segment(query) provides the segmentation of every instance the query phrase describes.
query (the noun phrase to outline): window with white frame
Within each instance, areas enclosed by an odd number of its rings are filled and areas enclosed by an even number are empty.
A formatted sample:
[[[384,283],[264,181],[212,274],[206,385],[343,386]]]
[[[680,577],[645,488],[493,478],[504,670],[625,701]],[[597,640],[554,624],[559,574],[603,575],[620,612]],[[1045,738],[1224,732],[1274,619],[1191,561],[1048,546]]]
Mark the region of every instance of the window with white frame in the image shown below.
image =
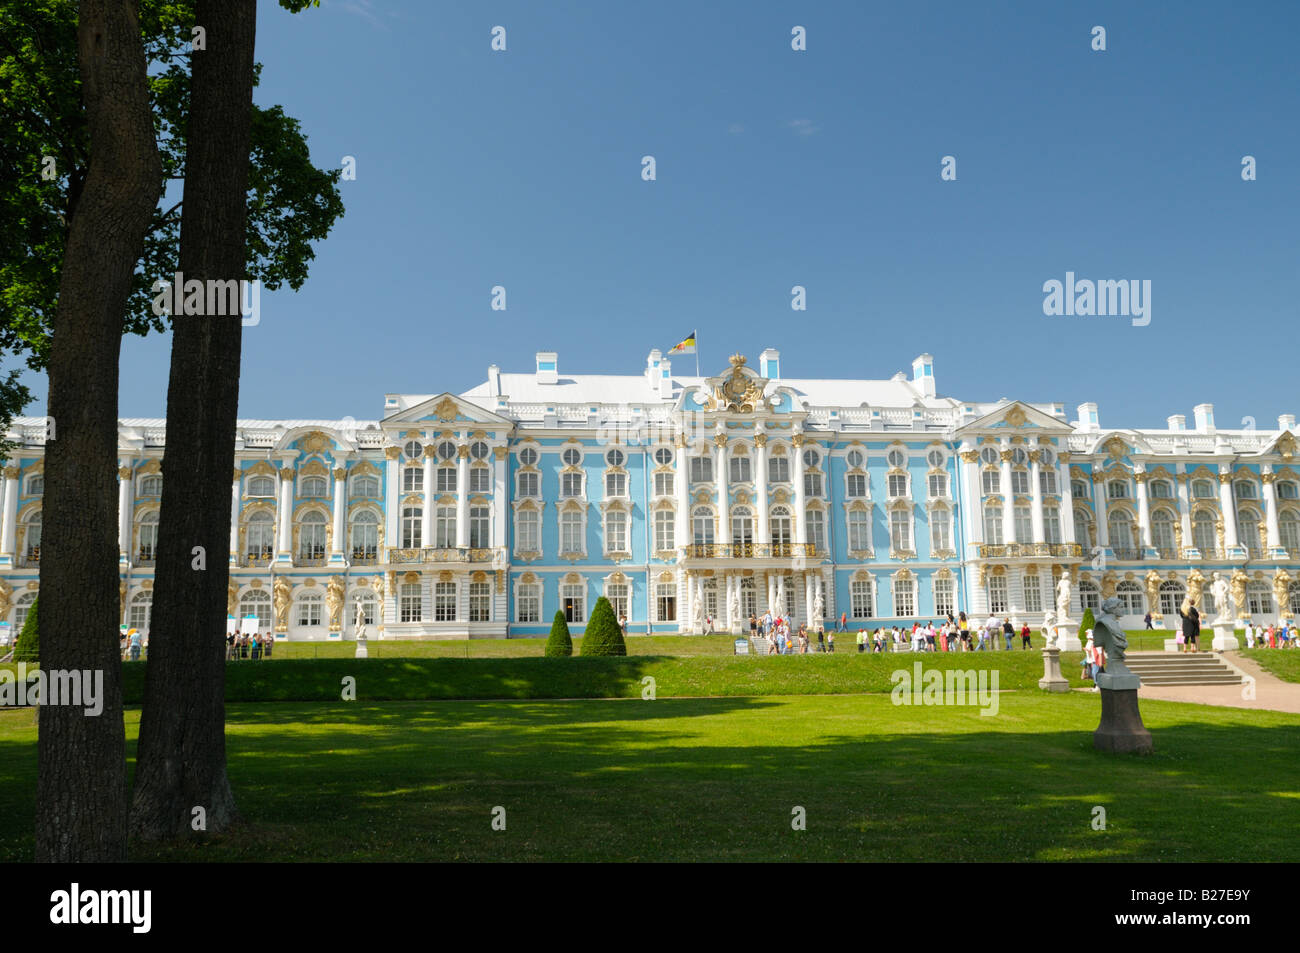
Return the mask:
[[[404,468],[403,473],[402,488],[404,492],[423,492],[423,468],[417,465],[412,465]]]
[[[13,632],[17,633],[21,632],[27,616],[36,600],[37,593],[31,592],[27,592],[18,598],[15,604],[14,617]]]
[[[994,575],[989,577],[987,586],[990,609],[992,613],[1001,614],[1006,612],[1008,608],[1008,592],[1007,579],[1005,575]]]
[[[776,506],[771,512],[770,523],[771,543],[776,546],[789,546],[793,541],[793,532],[791,512],[786,506]]]
[[[867,492],[866,475],[849,473],[846,477],[846,497],[851,499],[866,498]]]
[[[1092,525],[1086,511],[1080,508],[1076,508],[1073,513],[1076,542],[1081,545],[1085,553],[1091,554],[1093,540]]]
[[[619,471],[608,471],[605,475],[605,496],[608,498],[614,497],[621,498],[627,496],[627,473]]]
[[[1131,550],[1134,546],[1134,536],[1132,520],[1125,511],[1117,511],[1110,514],[1108,521],[1109,542],[1112,548],[1119,550]]]
[[[629,616],[630,596],[630,586],[625,582],[610,582],[606,588],[606,596],[613,610],[616,619]]]
[[[1128,484],[1123,481],[1115,480],[1107,483],[1107,497],[1112,500],[1128,498]]]
[[[790,482],[790,462],[788,457],[783,455],[769,457],[768,462],[768,482],[773,483]]]
[[[128,627],[138,629],[142,634],[148,632],[151,620],[152,600],[152,591],[142,591],[133,596],[129,607],[128,622]]]
[[[1160,609],[1162,615],[1169,619],[1174,619],[1186,595],[1186,590],[1182,583],[1175,581],[1167,581],[1160,584],[1158,594]]]
[[[982,472],[982,493],[986,495],[999,493],[1000,482],[999,471],[995,469],[987,469]]]
[[[420,457],[423,449],[419,441],[415,440],[410,440],[405,443],[403,447],[403,453],[409,459],[416,459]]]
[[[820,509],[808,508],[805,517],[807,521],[808,535],[808,543],[814,547],[816,553],[826,553],[826,525],[824,512]]]
[[[1280,546],[1293,555],[1300,553],[1300,519],[1294,511],[1287,510],[1279,516],[1279,526]]]
[[[487,443],[480,441],[476,441],[470,445],[469,453],[472,459],[478,461],[485,460],[491,451]]]
[[[149,475],[141,478],[139,485],[139,496],[144,497],[161,496],[162,484],[162,477],[158,475]],[[38,476],[32,478],[29,484],[29,493],[33,495],[43,492],[43,477]],[[38,485],[40,489],[32,489]]]
[[[654,495],[661,497],[669,497],[673,495],[674,491],[674,473],[670,472],[658,472],[654,474]]]
[[[585,552],[583,533],[583,517],[581,512],[574,510],[566,510],[560,514],[559,524],[560,532],[560,548],[562,554],[580,554]]]
[[[516,618],[519,623],[535,623],[540,620],[541,608],[541,586],[534,583],[523,583],[518,586],[516,602]]]
[[[271,630],[273,619],[273,602],[271,594],[261,589],[247,591],[240,599],[239,610],[241,619],[251,615],[257,618],[257,628],[259,632]]]
[[[402,547],[406,549],[422,548],[422,513],[419,507],[409,506],[402,508],[401,516],[402,534]]]
[[[457,455],[457,448],[453,441],[448,440],[444,440],[437,445],[436,452],[437,457],[445,461],[455,459]]]
[[[894,595],[895,615],[901,617],[911,617],[917,615],[916,602],[916,581],[912,578],[896,578],[894,582]]]
[[[351,481],[351,495],[356,498],[377,499],[380,494],[380,485],[379,480],[375,475],[364,474],[353,477]]]
[[[275,536],[275,528],[272,514],[265,510],[260,510],[250,514],[246,523],[245,555],[250,558],[265,558],[273,555]]]
[[[690,479],[692,483],[708,483],[713,482],[713,465],[712,457],[705,455],[690,457]]]
[[[490,621],[491,592],[489,583],[483,582],[471,582],[469,589],[469,622],[486,622]]]
[[[874,617],[874,595],[871,580],[858,578],[852,581],[850,585],[850,614],[855,619],[868,619]]]
[[[1151,531],[1153,546],[1164,552],[1170,552],[1175,549],[1174,514],[1165,509],[1159,509],[1152,513]]]
[[[583,459],[583,455],[582,451],[575,447],[568,447],[563,450],[561,455],[563,463],[567,466],[575,467],[580,465]]]
[[[43,494],[44,478],[42,474],[35,474],[28,478],[27,485],[26,495],[31,496],[38,496]]]
[[[327,479],[322,476],[307,476],[300,479],[300,497],[305,498],[325,498],[329,496]]]
[[[273,478],[269,476],[254,476],[249,478],[247,485],[247,495],[250,497],[275,497],[275,482]]]
[[[955,585],[953,579],[944,577],[934,579],[932,585],[935,603],[936,614],[942,615],[955,614]]]
[[[1030,492],[1030,471],[1023,469],[1016,469],[1011,471],[1011,479],[1012,493],[1015,495],[1028,495]]]
[[[456,547],[457,523],[456,506],[442,505],[435,508],[434,534],[433,547],[443,549]]]
[[[848,511],[848,538],[849,550],[855,552],[866,552],[870,550],[870,529],[869,514],[864,510],[856,509]]]
[[[441,622],[455,621],[456,617],[457,586],[455,582],[439,582],[434,584],[434,622]]]
[[[1042,594],[1040,576],[1036,573],[1025,573],[1022,578],[1022,585],[1026,612],[1042,612]]]
[[[1152,498],[1157,499],[1170,499],[1173,497],[1172,486],[1169,481],[1163,480],[1155,480],[1150,482],[1149,487]]]
[[[610,510],[605,515],[605,550],[607,554],[628,552],[628,539],[627,532],[628,526],[627,513],[622,510]]]
[[[1032,512],[1030,506],[1016,506],[1013,513],[1014,529],[1017,541],[1029,543],[1032,539]]]
[[[436,492],[441,493],[452,493],[457,491],[457,468],[453,466],[440,466],[435,470],[436,484]]]
[[[1079,480],[1071,481],[1071,492],[1073,499],[1088,499],[1091,495],[1088,488],[1088,484],[1084,481]]]
[[[750,482],[751,478],[751,470],[750,461],[747,456],[731,456],[729,463],[729,477],[732,484]]]
[[[714,541],[715,518],[712,509],[702,508],[694,511],[692,515],[692,540],[694,545],[711,545]]]
[[[656,586],[656,610],[658,622],[671,622],[676,621],[676,612],[677,596],[675,583],[667,582],[659,582]]]
[[[531,447],[524,447],[519,450],[518,454],[518,458],[521,464],[525,466],[535,466],[539,459],[539,454],[537,450]]]
[[[1049,544],[1058,544],[1062,543],[1060,520],[1060,509],[1055,506],[1044,506],[1044,533],[1045,541]]]
[[[910,510],[900,508],[892,510],[890,515],[891,533],[891,544],[893,549],[898,552],[909,552],[911,548],[912,515]]]
[[[484,549],[489,547],[491,543],[490,534],[490,508],[482,505],[469,507],[469,546],[473,549]]]
[[[1251,616],[1270,615],[1274,612],[1272,594],[1269,586],[1266,582],[1255,580],[1249,583],[1247,587],[1247,611]]]
[[[1282,500],[1293,500],[1300,499],[1300,488],[1294,481],[1278,481],[1276,484],[1276,493],[1278,498]]]
[[[570,623],[585,621],[585,586],[581,583],[567,583],[561,586],[561,602],[566,621]]]
[[[1057,471],[1052,468],[1040,468],[1039,475],[1039,483],[1041,495],[1053,495],[1057,493]]]
[[[1237,499],[1256,499],[1256,487],[1252,482],[1244,481],[1238,481],[1234,483],[1234,494]]]
[[[928,475],[928,491],[930,498],[946,498],[948,495],[948,478],[946,473],[933,473]]]
[[[731,529],[731,542],[733,546],[751,544],[753,540],[753,520],[751,511],[747,508],[738,506],[733,508],[730,521]]]
[[[887,479],[888,495],[891,498],[901,498],[908,496],[908,488],[907,490],[908,479],[906,475],[902,474],[890,474]]]
[[[492,486],[491,469],[483,465],[475,465],[469,471],[469,493],[484,493],[491,492]]]
[[[932,468],[938,468],[943,466],[947,458],[945,453],[941,450],[936,448],[928,451],[926,458],[928,465]]]
[[[304,515],[300,525],[298,554],[301,559],[323,559],[326,552],[327,516],[319,511],[310,511]]]
[[[560,473],[561,489],[561,498],[580,498],[583,494],[583,474],[579,472]]]
[[[323,601],[320,594],[306,594],[301,596],[297,604],[296,625],[300,627],[316,627],[323,625]]]
[[[30,516],[26,523],[26,529],[24,537],[24,548],[27,561],[32,563],[39,562],[42,534],[42,514],[38,511]]]
[[[528,471],[517,473],[518,492],[518,496],[522,498],[535,498],[540,496],[540,474],[536,472]]]
[[[1255,553],[1261,549],[1261,539],[1258,513],[1250,508],[1243,508],[1238,511],[1237,518],[1241,544],[1251,553]]]
[[[670,510],[663,509],[655,511],[655,551],[672,551],[675,547],[675,513]]]
[[[865,461],[865,455],[859,450],[849,450],[845,457],[846,462],[850,468],[861,468]]]
[[[399,591],[399,621],[404,622],[418,622],[423,621],[423,609],[421,587],[418,583],[403,583]]]
[[[984,535],[986,543],[997,545],[1003,543],[1004,536],[1003,527],[1003,511],[1001,505],[996,503],[986,503],[983,507]]]
[[[1193,539],[1195,547],[1203,554],[1215,555],[1217,551],[1217,531],[1215,517],[1208,510],[1200,510],[1193,519]]]
[[[1215,493],[1213,484],[1210,480],[1204,479],[1199,479],[1192,482],[1192,494],[1194,498],[1201,499],[1210,499],[1215,497]]]
[[[143,560],[154,560],[157,556],[158,528],[159,512],[155,510],[144,514],[139,521],[138,534],[138,559]]]
[[[374,592],[369,590],[361,590],[353,593],[349,601],[349,608],[344,619],[345,623],[356,624],[358,606],[361,610],[361,625],[375,625],[379,620],[379,601]],[[268,597],[267,603],[269,608],[270,601]]]
[[[519,510],[516,515],[516,551],[522,553],[528,552],[533,553],[540,551],[540,515],[536,510]]]
[[[1092,608],[1094,612],[1100,608],[1100,589],[1095,583],[1086,580],[1079,583],[1079,593],[1081,608],[1086,609]]]
[[[804,475],[804,491],[806,496],[811,497],[822,497],[824,493],[823,475],[819,472],[808,472],[806,471]]]
[[[944,509],[935,509],[930,512],[931,546],[932,553],[948,552],[952,551],[951,524],[948,511]]]
[[[1121,615],[1142,615],[1144,611],[1143,604],[1143,595],[1142,588],[1138,583],[1130,581],[1119,582],[1116,588],[1116,596],[1120,601],[1123,607]]]
[[[1000,455],[997,449],[993,447],[985,447],[980,453],[980,459],[983,464],[987,466],[997,466],[1000,460]]]
[[[659,447],[654,452],[654,459],[657,465],[662,466],[668,466],[673,462],[674,458],[673,452],[670,448],[664,447]]]
[[[905,453],[900,450],[895,449],[888,452],[886,459],[889,467],[899,469],[905,466],[907,459]]]

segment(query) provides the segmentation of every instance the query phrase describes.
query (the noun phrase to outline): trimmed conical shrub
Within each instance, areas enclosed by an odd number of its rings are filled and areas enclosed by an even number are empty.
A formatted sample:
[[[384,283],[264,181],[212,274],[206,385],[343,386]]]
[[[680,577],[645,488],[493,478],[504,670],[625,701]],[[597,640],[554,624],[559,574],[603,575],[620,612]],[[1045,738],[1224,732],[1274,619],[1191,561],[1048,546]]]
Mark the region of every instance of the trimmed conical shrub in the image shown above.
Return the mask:
[[[607,598],[602,596],[597,601],[587,624],[583,638],[581,654],[585,656],[627,656],[627,651],[621,630],[612,607]]]
[[[549,636],[545,646],[544,656],[549,657],[567,657],[573,655],[573,644],[563,610],[556,610]]]
[[[1078,633],[1080,639],[1086,642],[1087,632],[1091,629],[1095,629],[1096,623],[1094,613],[1090,607],[1084,610]]]
[[[33,662],[39,662],[39,639],[37,609],[39,599],[34,600],[15,643],[14,661]]]

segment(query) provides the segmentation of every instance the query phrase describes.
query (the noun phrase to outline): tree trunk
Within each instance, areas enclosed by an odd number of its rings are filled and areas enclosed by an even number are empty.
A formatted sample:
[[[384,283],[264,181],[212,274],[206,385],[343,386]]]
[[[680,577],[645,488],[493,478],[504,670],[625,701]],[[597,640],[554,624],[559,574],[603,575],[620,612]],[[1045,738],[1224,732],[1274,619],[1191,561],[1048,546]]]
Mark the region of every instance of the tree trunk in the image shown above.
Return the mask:
[[[91,145],[88,173],[72,219],[62,268],[50,350],[48,412],[55,420],[55,439],[47,444],[40,572],[41,664],[44,669],[103,673],[103,711],[92,717],[81,707],[41,703],[39,711],[38,769],[35,856],[41,862],[97,862],[126,860],[127,795],[120,657],[116,477],[118,462],[118,369],[123,320],[134,269],[161,189],[161,165],[156,146],[135,0],[80,0],[77,48]]]
[[[241,346],[241,317],[237,314],[174,315],[161,506],[149,659],[131,818],[131,833],[154,839],[225,830],[238,818],[227,774],[224,726],[225,628],[229,576],[230,504]],[[206,30],[207,50],[194,52],[179,262],[186,282],[242,280],[246,274],[246,194],[249,168],[256,11],[256,0],[199,0],[196,23]]]

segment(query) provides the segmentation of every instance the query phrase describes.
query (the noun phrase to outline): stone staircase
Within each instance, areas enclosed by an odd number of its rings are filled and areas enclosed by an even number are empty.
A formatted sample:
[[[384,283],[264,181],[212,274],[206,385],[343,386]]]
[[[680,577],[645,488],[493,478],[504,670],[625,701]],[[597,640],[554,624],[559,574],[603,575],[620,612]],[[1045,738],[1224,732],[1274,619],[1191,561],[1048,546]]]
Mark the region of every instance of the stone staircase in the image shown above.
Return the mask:
[[[1138,652],[1126,654],[1125,661],[1130,670],[1139,675],[1144,685],[1161,686],[1204,685],[1237,685],[1243,682],[1241,674],[1225,662],[1218,653],[1208,652],[1191,653]]]

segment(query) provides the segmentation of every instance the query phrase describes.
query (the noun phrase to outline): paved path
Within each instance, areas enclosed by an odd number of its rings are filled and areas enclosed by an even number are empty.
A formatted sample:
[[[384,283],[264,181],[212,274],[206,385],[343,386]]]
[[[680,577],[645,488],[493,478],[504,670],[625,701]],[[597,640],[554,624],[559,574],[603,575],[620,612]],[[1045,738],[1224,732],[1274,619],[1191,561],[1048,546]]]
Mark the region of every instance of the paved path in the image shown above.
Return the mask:
[[[1233,652],[1220,655],[1228,662],[1255,679],[1254,698],[1243,698],[1243,693],[1247,691],[1247,685],[1158,686],[1143,685],[1139,690],[1139,697],[1153,699],[1252,709],[1263,709],[1300,714],[1300,683],[1287,682],[1266,671],[1253,661]]]

